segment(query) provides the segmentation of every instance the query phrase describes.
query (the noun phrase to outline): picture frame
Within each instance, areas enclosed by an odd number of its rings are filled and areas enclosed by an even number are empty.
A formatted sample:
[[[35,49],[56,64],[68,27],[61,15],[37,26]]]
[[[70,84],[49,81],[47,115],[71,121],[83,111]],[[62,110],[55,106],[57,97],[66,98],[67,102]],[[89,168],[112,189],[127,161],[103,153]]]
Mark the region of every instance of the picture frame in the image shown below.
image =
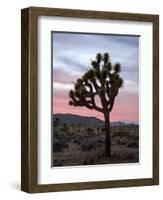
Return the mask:
[[[125,13],[81,10],[76,10],[53,8],[30,7],[21,10],[21,190],[30,193],[64,191],[90,189],[97,189],[121,187],[128,187],[158,185],[159,183],[159,16],[150,14]],[[38,34],[40,30],[38,27],[38,20],[40,16],[49,17],[62,17],[65,19],[75,18],[73,19],[96,20],[105,20],[103,21],[111,20],[114,25],[115,20],[119,22],[124,21],[124,22],[141,23],[151,23],[152,27],[152,56],[151,60],[152,72],[152,87],[148,89],[152,94],[152,105],[151,109],[152,117],[152,131],[151,129],[152,137],[151,161],[152,176],[143,178],[143,174],[140,178],[133,178],[106,180],[90,181],[78,181],[58,183],[52,183],[42,184],[38,183],[39,169],[40,161],[39,163],[38,148],[39,130],[38,126],[39,110],[38,102],[39,94],[38,96],[39,84],[38,77],[39,65],[38,54],[40,46],[39,45]],[[146,75],[148,77],[148,71]],[[143,89],[147,90],[147,88]]]

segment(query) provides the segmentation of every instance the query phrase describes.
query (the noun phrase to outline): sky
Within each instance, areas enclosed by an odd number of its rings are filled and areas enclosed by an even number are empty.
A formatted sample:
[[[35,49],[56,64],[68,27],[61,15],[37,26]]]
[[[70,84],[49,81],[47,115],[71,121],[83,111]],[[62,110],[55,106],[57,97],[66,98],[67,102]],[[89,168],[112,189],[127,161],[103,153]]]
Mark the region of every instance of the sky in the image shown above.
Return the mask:
[[[98,52],[102,53],[108,52],[110,56],[112,64],[119,62],[121,64],[122,70],[120,74],[124,81],[124,85],[123,88],[120,88],[119,93],[115,100],[115,104],[111,113],[111,121],[116,121],[125,120],[134,122],[138,122],[139,118],[139,36],[113,35],[72,33],[60,32],[53,32],[52,39],[52,48],[53,82],[53,113],[67,113],[80,115],[87,116],[93,116],[103,120],[103,114],[94,110],[90,110],[84,107],[73,107],[68,104],[69,100],[70,100],[68,94],[70,89],[73,89],[74,83],[78,77],[79,78],[88,70],[90,66],[91,60],[95,59],[95,57]]]

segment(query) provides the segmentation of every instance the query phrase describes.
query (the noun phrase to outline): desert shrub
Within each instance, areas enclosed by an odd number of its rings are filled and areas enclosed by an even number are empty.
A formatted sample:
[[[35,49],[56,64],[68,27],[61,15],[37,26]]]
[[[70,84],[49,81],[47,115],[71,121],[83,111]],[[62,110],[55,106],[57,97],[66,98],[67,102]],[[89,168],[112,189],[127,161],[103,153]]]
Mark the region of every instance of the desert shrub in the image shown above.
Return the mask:
[[[97,139],[98,146],[100,146],[104,144],[104,138],[101,138]]]
[[[77,128],[77,132],[80,133],[80,128]]]
[[[120,136],[113,138],[112,140],[112,144],[117,145],[123,145],[127,146],[129,142],[130,140],[131,142],[131,138],[129,137],[118,137]]]
[[[53,121],[53,125],[54,127],[59,125],[59,118],[55,118]]]
[[[77,135],[74,139],[74,143],[78,144],[79,146],[81,144],[84,139],[85,141],[85,137],[81,135]]]
[[[91,141],[89,141],[83,140],[85,141],[81,142],[81,147],[82,151],[91,151],[89,150],[93,149],[93,144],[89,142]]]
[[[97,162],[97,157],[95,156],[92,157],[92,156],[88,157],[83,161],[84,166],[85,165],[90,165],[98,163]]]
[[[64,162],[64,160],[54,160],[53,162],[53,166],[63,166]]]
[[[130,141],[132,142],[128,142],[127,147],[134,148],[138,148],[139,147],[138,142],[139,141]]]
[[[93,129],[88,127],[87,130],[87,132],[93,132]]]
[[[135,140],[139,140],[139,134],[138,133],[136,134],[137,133],[133,134],[133,139]]]
[[[85,161],[84,159],[83,164],[83,165],[87,165],[88,164],[86,159]]]
[[[64,149],[62,148],[67,148],[68,146],[68,144],[65,140],[61,139],[55,138],[53,144],[53,152],[60,152]]]
[[[115,132],[112,134],[112,138],[119,137],[117,136],[121,137],[125,137],[129,134],[126,132]]]
[[[103,126],[101,129],[102,132],[105,132],[106,130]]]
[[[128,141],[129,140],[125,137],[123,137],[122,139],[121,137],[120,144],[122,145],[126,145]]]
[[[53,143],[53,152],[57,152],[62,151],[62,145],[61,147],[60,143],[58,139],[55,139]]]
[[[125,160],[134,160],[136,158],[136,154],[133,152],[125,152],[125,153],[121,155],[121,158]]]
[[[94,137],[96,138],[88,138],[83,140],[80,144],[82,150],[85,151],[89,151],[93,149],[95,149],[103,145],[104,143],[104,138]]]
[[[63,132],[67,132],[68,131],[68,127],[67,124],[64,123],[61,128],[60,130]]]
[[[135,151],[126,150],[122,150],[124,151],[116,150],[118,151],[115,151],[111,154],[116,157],[120,160],[126,160],[126,161],[128,160],[133,161],[131,160],[136,160],[138,156],[138,152],[137,151],[133,152]]]
[[[115,139],[111,141],[113,142],[111,143],[119,145],[124,145],[125,144],[124,139],[119,136],[118,136],[114,138]]]
[[[88,137],[94,136],[94,132],[95,132],[93,128],[88,127],[86,130],[87,132],[87,136],[90,136]]]

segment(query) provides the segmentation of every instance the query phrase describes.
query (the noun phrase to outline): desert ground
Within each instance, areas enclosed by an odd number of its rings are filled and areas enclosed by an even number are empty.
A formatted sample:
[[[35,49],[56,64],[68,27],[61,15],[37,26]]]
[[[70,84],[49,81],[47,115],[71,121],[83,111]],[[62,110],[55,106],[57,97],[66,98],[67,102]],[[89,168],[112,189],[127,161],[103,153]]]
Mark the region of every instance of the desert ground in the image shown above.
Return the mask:
[[[121,123],[111,124],[111,158],[105,157],[105,132],[104,125],[100,124],[95,125],[90,123],[90,125],[81,123],[66,123],[58,118],[54,117],[53,122],[53,129],[52,154],[52,166],[68,166],[89,165],[123,163],[134,163],[139,162],[139,125],[135,124],[129,124]]]

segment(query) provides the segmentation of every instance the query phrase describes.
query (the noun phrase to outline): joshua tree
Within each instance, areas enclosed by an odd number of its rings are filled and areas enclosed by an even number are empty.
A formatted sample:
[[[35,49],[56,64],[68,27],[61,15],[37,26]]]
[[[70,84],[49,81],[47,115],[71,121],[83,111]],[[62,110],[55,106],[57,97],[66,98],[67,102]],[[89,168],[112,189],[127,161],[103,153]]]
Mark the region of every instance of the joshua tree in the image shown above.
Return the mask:
[[[123,79],[119,76],[120,70],[121,72],[121,67],[119,63],[116,63],[113,67],[110,59],[109,54],[105,52],[102,56],[99,52],[96,56],[96,59],[91,62],[91,66],[89,70],[80,78],[75,81],[74,86],[74,90],[70,90],[69,93],[69,97],[72,99],[69,101],[69,105],[78,106],[84,106],[89,109],[93,109],[104,114],[105,126],[106,137],[105,148],[105,155],[109,157],[111,156],[111,151],[110,128],[110,112],[112,111],[115,100],[115,98],[118,94],[119,88],[123,87]],[[101,108],[98,104],[97,106],[95,99],[98,95],[101,103]]]

